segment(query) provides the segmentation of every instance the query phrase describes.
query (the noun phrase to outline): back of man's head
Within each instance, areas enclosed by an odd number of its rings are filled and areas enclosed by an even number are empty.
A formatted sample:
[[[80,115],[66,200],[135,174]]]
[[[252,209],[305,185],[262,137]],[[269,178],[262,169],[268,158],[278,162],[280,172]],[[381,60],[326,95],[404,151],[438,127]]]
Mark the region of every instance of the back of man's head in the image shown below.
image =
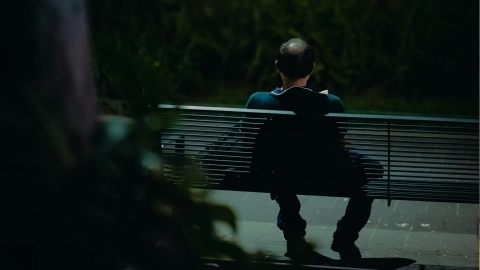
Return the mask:
[[[299,38],[293,38],[282,44],[279,49],[276,60],[277,69],[287,77],[292,79],[296,79],[305,77],[311,73],[313,69],[314,65],[315,57],[314,53],[313,48],[308,45],[305,41]]]

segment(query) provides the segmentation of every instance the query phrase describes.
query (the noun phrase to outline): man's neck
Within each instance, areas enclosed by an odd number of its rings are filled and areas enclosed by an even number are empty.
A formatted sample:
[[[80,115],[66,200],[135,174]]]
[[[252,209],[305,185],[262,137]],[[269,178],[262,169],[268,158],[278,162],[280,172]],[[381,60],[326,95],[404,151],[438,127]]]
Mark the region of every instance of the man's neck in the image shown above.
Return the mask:
[[[282,87],[283,89],[287,89],[293,87],[305,87],[307,83],[308,79],[308,77],[296,79],[289,79],[284,77],[282,81],[283,81]]]

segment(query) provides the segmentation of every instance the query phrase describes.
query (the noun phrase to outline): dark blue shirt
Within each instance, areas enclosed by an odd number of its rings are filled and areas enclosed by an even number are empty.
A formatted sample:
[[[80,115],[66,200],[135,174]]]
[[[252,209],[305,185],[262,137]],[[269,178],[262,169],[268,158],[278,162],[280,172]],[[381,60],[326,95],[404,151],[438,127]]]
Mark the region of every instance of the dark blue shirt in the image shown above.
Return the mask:
[[[345,109],[343,103],[337,96],[329,94],[324,94],[317,92],[305,87],[295,87],[284,89],[278,87],[270,92],[256,92],[250,96],[246,106],[247,108],[258,109],[283,110],[290,110],[295,112],[298,114],[312,114],[314,115],[332,113],[344,113]]]

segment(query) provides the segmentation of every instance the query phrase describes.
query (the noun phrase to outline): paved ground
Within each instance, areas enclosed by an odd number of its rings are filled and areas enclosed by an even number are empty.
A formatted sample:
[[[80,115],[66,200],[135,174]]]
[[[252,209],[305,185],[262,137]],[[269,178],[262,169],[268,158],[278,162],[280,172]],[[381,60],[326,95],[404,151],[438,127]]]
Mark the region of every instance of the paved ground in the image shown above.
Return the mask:
[[[463,267],[478,269],[479,261],[478,218],[478,205],[464,204],[398,201],[393,201],[389,208],[385,200],[378,200],[374,202],[372,214],[357,243],[361,250],[364,257],[371,258],[406,258],[416,260],[418,264],[427,265],[433,265],[428,269],[441,269],[445,266],[455,269]],[[219,228],[222,236],[228,239],[235,239],[247,250],[253,252],[260,251],[273,256],[282,256],[285,251],[285,243],[280,232],[274,224],[278,207],[275,202],[271,201],[268,194],[248,192],[212,191],[210,196],[213,201],[228,205],[235,210],[239,221],[239,227],[236,235],[221,225]],[[347,198],[340,198],[309,196],[299,196],[303,204],[302,215],[308,221],[307,238],[317,246],[316,250],[320,253],[331,258],[338,259],[338,255],[329,249],[336,222],[343,214],[347,202]]]

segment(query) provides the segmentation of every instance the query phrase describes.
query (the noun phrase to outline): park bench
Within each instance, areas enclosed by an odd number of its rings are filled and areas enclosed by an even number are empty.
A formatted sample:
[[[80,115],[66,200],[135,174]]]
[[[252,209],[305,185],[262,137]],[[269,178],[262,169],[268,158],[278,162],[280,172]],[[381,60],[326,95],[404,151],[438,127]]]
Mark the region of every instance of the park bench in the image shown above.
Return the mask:
[[[362,187],[368,196],[379,199],[394,200],[431,201],[439,202],[478,203],[479,177],[479,127],[477,119],[469,119],[359,114],[326,114],[323,118],[335,122],[347,142],[346,147],[379,162],[382,168],[380,173],[366,174],[370,181]],[[269,122],[278,119],[295,119],[296,115],[290,111],[280,111],[234,108],[173,105],[160,105],[155,109],[160,113],[174,119],[172,123],[160,136],[162,153],[169,161],[164,164],[164,176],[167,180],[179,183],[186,183],[193,188],[261,192],[268,192],[268,188],[252,180],[252,161],[258,137],[261,131]],[[323,188],[320,181],[311,182],[299,194],[325,196],[349,196],[341,189],[331,190]]]

